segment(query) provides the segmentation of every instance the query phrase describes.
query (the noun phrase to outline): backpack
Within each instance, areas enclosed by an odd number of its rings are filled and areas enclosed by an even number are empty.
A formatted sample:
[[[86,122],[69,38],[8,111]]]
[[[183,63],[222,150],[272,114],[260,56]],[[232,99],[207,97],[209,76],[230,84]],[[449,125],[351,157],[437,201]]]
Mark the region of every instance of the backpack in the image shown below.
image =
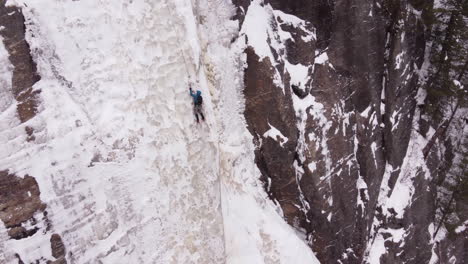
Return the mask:
[[[196,100],[195,105],[202,105],[203,101],[203,97],[200,95],[199,95]]]

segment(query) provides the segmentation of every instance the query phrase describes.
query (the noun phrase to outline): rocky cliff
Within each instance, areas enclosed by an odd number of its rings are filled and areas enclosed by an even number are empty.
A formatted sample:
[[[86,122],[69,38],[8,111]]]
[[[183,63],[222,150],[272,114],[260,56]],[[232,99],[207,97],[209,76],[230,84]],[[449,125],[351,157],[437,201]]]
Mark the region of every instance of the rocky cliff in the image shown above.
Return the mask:
[[[246,105],[244,114],[255,143],[255,161],[262,174],[265,189],[271,198],[281,206],[285,219],[293,226],[306,234],[308,243],[322,263],[428,263],[463,263],[467,258],[468,240],[466,210],[466,192],[461,185],[467,181],[463,158],[466,154],[466,94],[465,57],[450,57],[455,63],[443,66],[434,62],[442,47],[437,42],[436,28],[446,28],[445,38],[458,39],[458,52],[466,55],[466,27],[463,23],[461,33],[448,36],[451,29],[447,13],[466,23],[466,2],[388,1],[278,1],[274,0],[252,1],[232,0],[237,7],[236,19],[239,23],[240,37],[245,43],[246,65],[244,78]],[[450,102],[436,106],[442,114],[436,117],[427,92],[442,67],[447,68],[447,77],[458,92],[436,98]],[[441,192],[448,192],[452,199],[439,197]],[[451,181],[449,189],[441,187],[445,181]]]
[[[468,58],[467,1],[374,0],[243,0],[99,1],[12,0],[0,2],[0,224],[0,263],[310,263],[464,263],[468,257],[468,149],[467,102]],[[187,87],[202,90],[206,123],[194,124]]]

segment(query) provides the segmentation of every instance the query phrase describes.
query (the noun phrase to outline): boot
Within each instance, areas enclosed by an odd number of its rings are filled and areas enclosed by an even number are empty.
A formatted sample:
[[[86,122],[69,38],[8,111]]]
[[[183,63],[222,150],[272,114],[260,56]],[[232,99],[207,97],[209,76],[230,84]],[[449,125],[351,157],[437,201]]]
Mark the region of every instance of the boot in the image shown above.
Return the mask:
[[[205,121],[205,119],[203,113],[200,113],[201,116],[203,121]]]

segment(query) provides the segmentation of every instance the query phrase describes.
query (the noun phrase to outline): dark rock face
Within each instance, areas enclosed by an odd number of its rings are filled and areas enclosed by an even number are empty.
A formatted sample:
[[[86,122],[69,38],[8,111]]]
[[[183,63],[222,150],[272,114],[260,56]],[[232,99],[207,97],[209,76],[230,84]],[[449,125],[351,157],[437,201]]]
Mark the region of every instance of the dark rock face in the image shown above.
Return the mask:
[[[273,15],[268,22],[273,29],[279,29],[292,35],[281,49],[269,42],[276,37],[269,35],[268,42],[275,58],[259,58],[247,35],[245,53],[248,59],[244,75],[246,107],[244,113],[250,133],[254,136],[256,163],[261,172],[267,194],[282,207],[287,222],[307,234],[309,245],[322,263],[371,263],[373,245],[382,241],[385,252],[372,261],[384,263],[429,263],[435,244],[430,230],[435,221],[437,203],[435,177],[441,172],[439,158],[433,149],[426,163],[422,157],[422,147],[410,140],[415,129],[423,139],[428,125],[421,122],[421,128],[415,127],[414,119],[419,120],[421,114],[416,107],[418,89],[422,88],[421,76],[431,27],[424,19],[430,16],[432,3],[417,1],[292,1],[264,0],[262,6],[266,9],[279,10],[305,20],[308,29],[316,32],[316,38],[309,42],[301,38],[305,32]],[[439,259],[466,259],[462,250],[467,248],[466,235],[462,233],[452,237],[437,245]],[[402,185],[402,181],[413,190],[409,201],[403,210],[385,204]],[[292,82],[287,68],[288,64],[308,66],[308,81],[302,88]],[[237,17],[242,29],[251,1],[232,1],[238,8]],[[294,101],[308,100],[310,95],[315,100],[303,112],[295,110]],[[280,138],[275,140],[264,134],[270,129],[269,124],[278,129],[287,140]],[[440,151],[445,151],[446,161],[450,161],[450,148],[446,146]],[[328,62],[317,61],[320,54],[327,54]],[[275,82],[275,74],[281,75],[281,83]],[[401,239],[395,235],[396,229],[403,234]],[[418,163],[410,164],[409,158],[416,159]],[[447,248],[448,240],[454,244]]]
[[[272,179],[272,184],[267,187],[269,195],[283,201],[283,210],[287,219],[291,222],[301,213],[295,205],[300,203],[298,199],[299,195],[296,185],[294,168],[289,166],[283,166],[282,161],[294,162],[298,131],[295,125],[294,109],[292,109],[291,94],[291,90],[287,90],[285,94],[280,91],[275,93],[273,89],[280,89],[274,86],[272,79],[268,77],[273,75],[273,67],[268,58],[261,61],[251,48],[246,50],[248,66],[245,72],[245,85],[246,105],[245,114],[251,117],[247,121],[249,130],[252,134],[258,143],[262,139],[262,135],[270,129],[270,124],[282,131],[285,137],[289,139],[282,147],[273,139],[268,136],[255,152],[256,156],[256,162],[266,182],[268,178]]]
[[[33,177],[27,175],[23,178],[18,177],[5,171],[0,171],[0,219],[8,230],[8,234],[11,239],[20,240],[34,235],[39,231],[45,234],[51,230],[51,224],[47,216],[46,205],[40,201],[40,192],[39,187],[36,181]],[[66,263],[65,256],[65,247],[59,234],[53,234],[50,239],[52,255],[56,260],[49,263]],[[19,263],[22,263],[21,256],[16,254]]]
[[[57,259],[56,260],[52,262],[48,262],[54,264],[62,264],[67,263],[65,259],[65,254],[66,252],[65,247],[59,234],[53,234],[50,239],[52,254],[52,256]]]
[[[14,68],[12,80],[12,91],[15,98],[18,102],[17,109],[20,121],[25,122],[34,117],[37,111],[38,103],[37,95],[40,91],[32,89],[32,86],[41,79],[36,70],[36,65],[31,56],[29,45],[25,39],[25,30],[24,17],[20,8],[12,6],[6,7],[6,1],[0,2],[0,28],[4,28],[0,32],[6,49],[9,54],[9,59]]]
[[[38,228],[34,227],[27,229],[21,225],[29,221],[34,225],[37,221],[34,216],[38,213],[44,212],[46,205],[41,202],[39,188],[34,178],[30,176],[25,176],[24,178],[20,178],[8,173],[7,171],[0,171],[0,218],[8,229],[8,233],[12,239],[21,239],[33,235],[37,232]]]

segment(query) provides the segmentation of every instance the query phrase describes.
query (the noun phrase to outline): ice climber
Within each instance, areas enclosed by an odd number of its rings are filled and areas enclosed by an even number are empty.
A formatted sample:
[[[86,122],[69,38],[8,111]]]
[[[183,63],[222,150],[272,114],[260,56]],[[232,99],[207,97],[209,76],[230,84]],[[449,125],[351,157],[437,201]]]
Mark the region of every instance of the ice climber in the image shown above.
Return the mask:
[[[205,120],[204,116],[202,112],[202,107],[203,99],[201,95],[201,91],[197,90],[195,94],[195,91],[194,93],[191,87],[189,87],[190,93],[190,94],[193,98],[194,109],[193,109],[196,120],[198,124],[199,120],[199,119],[198,115],[200,115],[203,121]]]

